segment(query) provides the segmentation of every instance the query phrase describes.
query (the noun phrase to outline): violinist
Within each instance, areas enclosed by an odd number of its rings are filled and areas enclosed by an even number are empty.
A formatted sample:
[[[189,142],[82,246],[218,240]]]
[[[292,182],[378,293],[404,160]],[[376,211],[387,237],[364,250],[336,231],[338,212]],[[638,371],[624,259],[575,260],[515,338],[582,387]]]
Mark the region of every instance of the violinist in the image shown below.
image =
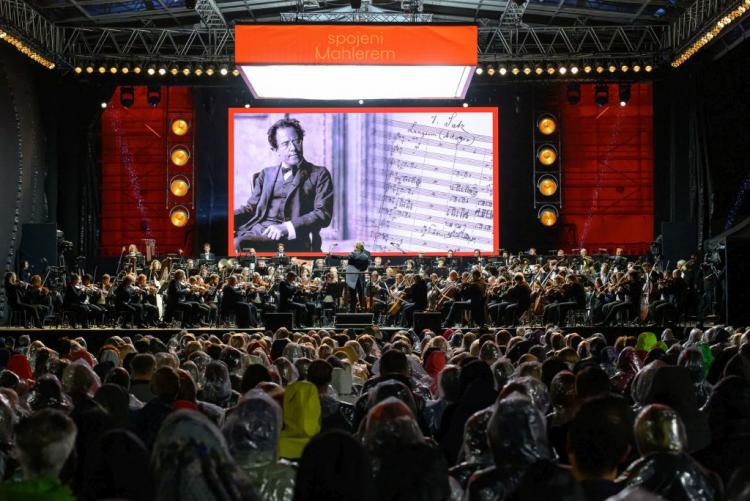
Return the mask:
[[[387,311],[388,307],[388,291],[385,282],[381,279],[380,275],[377,271],[373,271],[370,276],[370,280],[367,287],[367,295],[372,308],[372,311],[376,319]]]
[[[103,324],[104,315],[106,308],[99,305],[99,302],[102,297],[102,291],[92,283],[93,277],[89,274],[84,274],[81,279],[84,292],[88,297],[88,304],[93,316],[97,318]]]
[[[189,288],[189,292],[186,300],[198,303],[199,316],[199,320],[201,323],[205,323],[205,319],[210,318],[211,311],[211,307],[207,304],[204,296],[208,289],[203,282],[202,278],[196,274],[188,278]]]
[[[511,326],[515,326],[519,316],[528,310],[531,304],[531,290],[522,273],[516,273],[513,278],[513,286],[508,289],[501,297],[501,302],[494,306],[494,317],[496,325],[502,317],[502,325]],[[489,307],[490,315],[493,315],[493,308]]]
[[[140,302],[139,295],[141,292],[134,284],[135,280],[133,274],[127,274],[115,291],[116,305],[117,311],[125,314],[130,317],[132,322],[136,324],[139,328],[145,327],[143,316],[143,306]]]
[[[231,275],[227,279],[226,283],[222,289],[221,308],[222,314],[232,313],[235,314],[237,326],[240,328],[247,328],[258,325],[258,314],[257,309],[254,305],[244,302],[242,295],[238,288],[237,276]]]
[[[466,312],[474,313],[478,305],[480,299],[483,303],[484,294],[479,285],[482,282],[480,270],[476,269],[470,273],[465,271],[461,277],[461,284],[459,287],[459,299],[455,300],[450,304],[445,323],[445,327],[451,327],[455,324],[460,322],[464,317]],[[484,308],[482,303],[482,312],[478,316],[480,320],[484,321]],[[474,318],[475,323],[478,318]]]
[[[30,277],[31,282],[30,285],[26,290],[26,300],[30,305],[40,305],[39,312],[42,322],[50,313],[53,309],[52,295],[47,287],[42,287],[42,279],[40,275],[36,274]]]
[[[297,292],[298,286],[296,280],[297,276],[295,272],[291,271],[286,273],[286,278],[279,285],[279,312],[290,312],[294,313],[295,325],[299,326],[306,325],[310,325],[309,321],[313,312],[308,310],[308,305],[300,303],[294,301],[294,297]]]
[[[15,272],[7,272],[4,277],[4,283],[5,293],[10,311],[25,311],[31,318],[34,324],[38,328],[43,328],[42,319],[42,315],[43,311],[40,305],[29,304],[26,299],[25,289],[29,284],[22,283],[17,280]]]
[[[74,314],[76,323],[80,324],[85,328],[89,328],[89,322],[95,315],[90,308],[89,297],[86,293],[80,279],[79,275],[75,273],[71,273],[69,283],[66,289],[63,302],[65,310],[72,312]]]
[[[544,324],[550,323],[559,324],[565,319],[565,314],[572,309],[586,309],[586,293],[584,288],[575,274],[569,273],[565,278],[556,301],[547,305],[544,309]]]
[[[324,278],[327,271],[325,265],[325,260],[320,258],[315,260],[314,265],[312,269],[312,278]]]
[[[189,290],[184,271],[179,269],[174,272],[173,278],[169,282],[167,293],[167,303],[165,311],[165,321],[168,322],[172,321],[175,312],[179,311],[183,312],[182,327],[192,326],[198,323],[200,318],[200,308],[198,303],[193,301],[189,301],[187,297]]]
[[[663,325],[666,317],[676,322],[680,310],[684,307],[685,300],[687,293],[687,287],[681,276],[680,270],[668,271],[664,273],[664,278],[657,281],[657,289],[660,299],[649,303],[649,311],[650,319],[659,325]]]
[[[421,275],[415,273],[413,284],[405,290],[404,297],[402,321],[405,327],[409,328],[413,327],[413,316],[415,312],[427,310],[427,299],[428,287],[425,281]]]
[[[617,312],[624,311],[630,313],[630,318],[634,319],[639,317],[640,309],[640,301],[643,287],[643,283],[637,270],[630,270],[621,283],[616,287],[615,292],[621,299],[604,305],[602,309],[605,317],[601,323],[605,325],[613,323],[616,318]]]

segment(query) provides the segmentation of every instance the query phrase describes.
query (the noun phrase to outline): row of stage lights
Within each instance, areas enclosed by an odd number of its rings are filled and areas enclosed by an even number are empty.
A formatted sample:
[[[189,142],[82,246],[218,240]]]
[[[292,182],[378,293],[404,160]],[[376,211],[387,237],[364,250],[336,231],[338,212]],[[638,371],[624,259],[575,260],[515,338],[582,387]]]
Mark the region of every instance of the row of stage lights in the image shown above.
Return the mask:
[[[169,186],[169,190],[172,195],[178,198],[185,197],[189,192],[191,187],[189,179],[183,174],[177,174],[170,179]],[[189,148],[179,143],[170,150],[169,158],[172,164],[177,167],[184,167],[188,162],[191,156]],[[176,205],[169,211],[169,218],[172,225],[176,227],[182,227],[186,226],[190,218],[190,211],[183,205]],[[186,120],[182,118],[173,119],[170,125],[171,132],[178,137],[183,137],[190,131],[190,123]]]
[[[203,75],[208,76],[239,76],[240,72],[238,68],[231,68],[227,65],[221,65],[217,66],[211,65],[206,66],[200,65],[188,65],[180,66],[175,64],[170,66],[162,64],[162,65],[151,64],[147,65],[113,64],[108,65],[102,64],[97,66],[89,64],[85,66],[78,65],[74,67],[73,72],[79,75],[85,73],[90,75],[94,74],[105,75],[109,74],[113,75],[120,74],[126,75],[132,73],[136,75],[145,74],[151,76],[163,76],[170,75],[174,77],[180,76],[189,77],[190,75],[199,77]]]
[[[551,199],[558,193],[559,187],[559,180],[552,173],[544,174],[538,179],[536,188],[543,197]],[[552,168],[558,159],[558,153],[556,148],[551,144],[542,144],[537,150],[536,155],[539,162],[544,168]],[[545,205],[539,208],[537,216],[541,224],[548,227],[556,225],[559,215],[558,208],[553,204]],[[552,115],[546,114],[539,118],[536,125],[537,129],[542,136],[551,137],[557,130],[558,126],[557,121]]]
[[[739,5],[726,15],[717,21],[715,25],[710,30],[705,33],[671,63],[672,68],[676,68],[684,63],[704,46],[720,33],[723,29],[742,16],[750,9],[750,0],[743,0]]]
[[[575,76],[582,72],[584,74],[590,74],[594,73],[600,75],[607,73],[614,74],[618,72],[625,73],[631,72],[636,73],[644,72],[649,73],[654,70],[654,66],[649,63],[642,64],[638,63],[633,64],[632,66],[626,63],[616,64],[612,62],[605,64],[601,63],[593,64],[585,64],[581,66],[574,63],[569,65],[563,64],[558,65],[550,64],[545,65],[539,64],[531,65],[527,64],[519,65],[496,65],[490,64],[482,66],[478,66],[475,71],[477,75],[485,75],[489,77],[510,75],[515,76],[521,75],[528,76],[541,76],[546,75],[551,76],[558,75],[565,76],[569,74]]]
[[[51,70],[55,68],[55,63],[45,58],[25,44],[24,42],[4,31],[0,29],[0,39],[12,45],[20,52],[37,63]]]

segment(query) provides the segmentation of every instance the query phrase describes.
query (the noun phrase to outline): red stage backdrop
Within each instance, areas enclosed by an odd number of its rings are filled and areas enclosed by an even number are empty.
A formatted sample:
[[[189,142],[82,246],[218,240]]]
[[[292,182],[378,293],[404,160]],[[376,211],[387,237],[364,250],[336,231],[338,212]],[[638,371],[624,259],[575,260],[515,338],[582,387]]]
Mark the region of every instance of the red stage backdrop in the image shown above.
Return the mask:
[[[609,104],[602,108],[594,103],[594,84],[582,85],[580,104],[569,105],[565,96],[566,87],[561,85],[562,195],[561,225],[563,230],[563,244],[566,248],[586,247],[591,254],[601,247],[613,251],[615,246],[622,246],[633,252],[645,252],[653,238],[653,112],[651,83],[631,85],[631,97],[626,107],[619,106],[618,84],[609,84]]]
[[[167,193],[169,179],[167,141],[169,137],[169,119],[181,115],[193,126],[192,92],[186,87],[161,87],[161,98],[158,106],[152,108],[147,101],[147,87],[135,86],[135,103],[129,109],[120,105],[120,88],[116,89],[101,119],[101,214],[100,255],[119,255],[123,246],[134,243],[144,252],[143,238],[156,239],[156,253],[161,254],[174,253],[183,248],[187,254],[192,253],[192,229],[196,214],[192,207],[188,225],[178,229],[170,223]],[[191,150],[190,163],[195,156]]]

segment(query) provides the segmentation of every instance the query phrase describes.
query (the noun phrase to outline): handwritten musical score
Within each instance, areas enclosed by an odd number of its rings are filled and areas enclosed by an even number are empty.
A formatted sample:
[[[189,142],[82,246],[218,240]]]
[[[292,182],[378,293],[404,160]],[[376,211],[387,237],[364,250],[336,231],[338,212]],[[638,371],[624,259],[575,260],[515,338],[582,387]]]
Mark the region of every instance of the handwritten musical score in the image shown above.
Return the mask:
[[[483,251],[493,250],[494,217],[493,206],[494,155],[493,117],[491,113],[446,112],[442,113],[409,113],[387,114],[371,140],[375,142],[375,153],[368,165],[367,181],[369,186],[367,198],[376,205],[376,210],[367,219],[368,239],[375,251],[394,251],[393,241],[406,252],[428,251],[444,251],[447,247],[459,251],[470,251],[477,248]]]

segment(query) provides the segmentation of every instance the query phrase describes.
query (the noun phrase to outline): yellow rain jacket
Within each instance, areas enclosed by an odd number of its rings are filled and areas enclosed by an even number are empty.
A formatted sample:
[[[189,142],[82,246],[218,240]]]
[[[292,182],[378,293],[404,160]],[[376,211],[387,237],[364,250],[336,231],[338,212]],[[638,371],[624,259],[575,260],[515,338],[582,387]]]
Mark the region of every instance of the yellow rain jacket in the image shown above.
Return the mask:
[[[305,381],[298,381],[288,386],[285,390],[283,404],[283,428],[280,435],[279,446],[279,456],[288,459],[299,459],[304,448],[313,436],[320,432],[321,424],[321,408],[318,390],[312,383]]]

